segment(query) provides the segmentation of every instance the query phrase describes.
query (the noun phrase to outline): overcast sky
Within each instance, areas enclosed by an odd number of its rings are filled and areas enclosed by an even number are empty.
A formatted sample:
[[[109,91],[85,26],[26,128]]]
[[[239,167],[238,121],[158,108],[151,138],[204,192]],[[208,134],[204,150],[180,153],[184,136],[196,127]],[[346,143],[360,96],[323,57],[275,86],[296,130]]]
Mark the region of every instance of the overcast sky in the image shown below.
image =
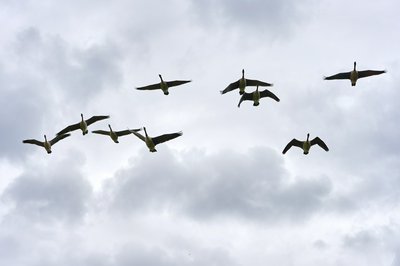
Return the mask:
[[[400,265],[400,107],[400,38],[399,1],[238,0],[58,1],[18,1],[2,0],[0,4],[0,115],[0,265],[15,266],[73,265],[78,266],[165,266],[358,265]],[[50,155],[41,147],[21,143],[25,138],[42,140],[45,133],[50,139],[65,126],[79,122],[81,112],[87,119],[93,115],[110,115],[110,119],[90,125],[89,130],[107,129],[108,123],[116,130],[145,127],[151,136],[182,131],[183,136],[157,146],[158,153],[150,153],[144,143],[133,135],[121,137],[119,145],[104,136],[73,131],[71,136],[57,143]],[[239,95],[237,90],[221,95],[219,91],[240,78],[242,68],[248,78],[274,83],[269,89],[282,100],[278,103],[267,97],[256,107],[246,100],[238,109]],[[388,70],[385,74],[362,79],[353,88],[348,80],[323,80],[324,76],[352,70],[354,60],[358,69]],[[304,140],[308,132],[311,139],[318,135],[330,148],[329,153],[315,146],[307,156],[296,146],[283,155],[282,150],[292,138]],[[168,97],[160,91],[139,91],[134,88],[159,82],[158,73],[166,80],[189,79],[193,82],[171,88]]]

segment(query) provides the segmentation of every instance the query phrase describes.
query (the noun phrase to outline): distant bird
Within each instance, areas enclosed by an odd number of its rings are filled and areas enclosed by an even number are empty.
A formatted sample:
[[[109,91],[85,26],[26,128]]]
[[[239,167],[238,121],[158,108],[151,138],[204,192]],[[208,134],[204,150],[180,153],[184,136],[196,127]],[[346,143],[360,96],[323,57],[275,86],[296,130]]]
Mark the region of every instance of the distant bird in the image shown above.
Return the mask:
[[[93,116],[90,118],[86,120],[84,120],[83,115],[81,112],[81,121],[78,123],[71,125],[68,126],[59,132],[58,131],[57,135],[61,135],[66,133],[72,131],[80,129],[82,130],[82,134],[85,135],[88,133],[88,126],[100,120],[106,119],[110,117],[111,116]]]
[[[345,79],[349,79],[351,81],[351,85],[354,86],[355,86],[358,79],[370,76],[382,74],[386,72],[385,70],[371,70],[357,71],[356,68],[356,62],[354,62],[354,67],[352,71],[348,72],[339,73],[328,77],[324,77],[325,80]]]
[[[164,134],[156,137],[149,137],[148,135],[145,127],[143,127],[144,133],[145,131],[145,136],[144,136],[139,133],[135,131],[131,131],[132,133],[143,141],[144,141],[150,152],[157,152],[157,149],[156,151],[155,146],[159,144],[173,139],[178,137],[182,135],[182,132],[172,133],[168,134]]]
[[[65,134],[61,135],[58,135],[54,138],[52,140],[48,141],[46,135],[44,135],[44,142],[34,139],[29,139],[21,141],[24,143],[33,144],[43,147],[44,147],[48,154],[52,153],[51,147],[60,140],[70,136],[70,134]]]
[[[304,141],[300,141],[296,139],[293,139],[287,144],[282,153],[285,154],[292,146],[296,146],[304,150],[303,151],[304,155],[308,154],[311,147],[312,146],[316,144],[318,145],[326,151],[329,151],[329,149],[325,143],[318,137],[315,137],[313,140],[309,141],[309,134],[310,136],[309,132],[307,135],[307,139]]]
[[[134,131],[138,131],[141,129],[135,129],[131,130],[129,129],[121,131],[113,131],[110,125],[108,123],[109,131],[101,130],[96,130],[92,131],[92,133],[104,135],[110,136],[111,138],[115,143],[119,143],[118,138],[118,137],[131,134]]]
[[[273,84],[264,82],[263,81],[247,79],[244,76],[244,69],[242,69],[242,77],[237,81],[230,84],[222,91],[219,92],[222,94],[224,94],[231,91],[236,89],[239,88],[239,93],[240,95],[244,94],[246,85],[247,86],[273,86]]]
[[[253,101],[253,106],[258,106],[260,98],[269,97],[273,99],[278,102],[281,100],[277,97],[277,96],[267,89],[264,89],[266,90],[260,92],[258,89],[258,84],[257,87],[255,91],[251,93],[244,92],[244,94],[242,95],[238,104],[238,107],[240,107],[241,103],[246,100]]]
[[[190,80],[182,80],[168,81],[164,81],[161,75],[159,74],[161,81],[162,82],[154,84],[135,88],[138,90],[152,90],[161,89],[165,95],[168,95],[169,93],[168,89],[171,87],[181,85],[192,81]]]

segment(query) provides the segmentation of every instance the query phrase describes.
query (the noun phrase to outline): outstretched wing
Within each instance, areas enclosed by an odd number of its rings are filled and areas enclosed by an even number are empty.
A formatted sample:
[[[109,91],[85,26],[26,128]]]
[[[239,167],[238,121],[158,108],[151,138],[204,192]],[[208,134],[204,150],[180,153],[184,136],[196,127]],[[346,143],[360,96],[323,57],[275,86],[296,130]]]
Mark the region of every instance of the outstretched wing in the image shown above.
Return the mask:
[[[236,89],[239,88],[239,80],[237,81],[232,83],[227,86],[224,90],[220,91],[221,94],[224,94],[231,91]]]
[[[141,134],[137,132],[135,131],[137,130],[131,130],[129,131],[140,139],[145,142],[146,141],[144,136]]]
[[[123,136],[127,135],[132,134],[132,131],[139,131],[142,129],[131,129],[133,130],[128,129],[126,130],[118,131],[114,131],[117,135],[118,136]]]
[[[243,95],[242,95],[238,104],[238,107],[240,107],[241,103],[246,100],[253,100],[253,94],[251,93],[246,93],[245,91]]]
[[[138,90],[152,90],[161,89],[161,87],[160,83],[155,83],[157,84],[153,84],[141,87],[140,87],[135,88]]]
[[[174,81],[170,81],[166,82],[167,86],[170,87],[181,85],[192,81],[190,80],[176,80]]]
[[[376,75],[382,74],[386,72],[386,71],[382,70],[384,71],[370,70],[366,70],[364,71],[358,71],[358,78],[360,78]]]
[[[300,148],[303,148],[303,142],[296,139],[292,139],[286,146],[283,151],[282,153],[285,154],[292,146],[296,146]]]
[[[246,79],[246,86],[273,86],[273,84],[271,83],[269,83],[257,80]]]
[[[62,135],[69,132],[80,129],[80,123],[75,123],[77,124],[70,125],[65,128],[56,134],[58,137],[58,135]]]
[[[72,134],[64,134],[62,135],[56,135],[56,137],[51,140],[50,139],[50,144],[53,145],[59,141],[60,140],[70,136]]]
[[[43,147],[44,147],[44,142],[36,140],[37,139],[29,139],[21,141],[24,143],[33,144]]]
[[[91,132],[97,134],[105,135],[109,136],[110,135],[110,131],[100,130],[95,130]]]
[[[171,140],[178,137],[182,135],[182,132],[176,132],[178,133],[173,133],[161,135],[156,137],[152,138],[152,140],[155,146],[156,145],[165,142],[169,140]]]
[[[352,72],[342,72],[344,73],[339,73],[328,77],[324,77],[325,80],[329,80],[342,79],[350,79],[350,73]]]
[[[111,116],[106,115],[108,116],[93,116],[90,118],[86,120],[86,124],[88,125],[93,124],[93,123],[98,121],[101,120],[109,118]]]
[[[266,89],[266,90],[260,92],[260,96],[261,98],[265,97],[269,97],[273,99],[278,102],[281,100],[275,95],[275,94],[270,91]]]
[[[315,137],[314,139],[310,141],[311,146],[316,144],[318,145],[326,151],[329,151],[329,149],[325,143],[318,137]]]

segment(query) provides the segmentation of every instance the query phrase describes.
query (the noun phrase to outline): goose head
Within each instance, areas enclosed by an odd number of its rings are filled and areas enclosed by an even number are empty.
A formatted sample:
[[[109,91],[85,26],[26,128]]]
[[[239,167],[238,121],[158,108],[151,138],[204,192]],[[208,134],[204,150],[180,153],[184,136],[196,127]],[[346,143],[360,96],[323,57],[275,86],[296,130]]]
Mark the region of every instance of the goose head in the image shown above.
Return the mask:
[[[310,134],[308,133],[307,132],[307,138],[306,140],[308,143],[309,139]]]
[[[354,72],[356,69],[356,61],[354,61]]]
[[[163,82],[163,78],[162,78],[161,74],[158,74],[159,78],[160,78],[161,82]]]
[[[110,130],[111,133],[113,131],[109,123],[108,126]]]
[[[47,142],[47,138],[45,134],[44,137],[45,142]]]
[[[145,133],[146,138],[148,138],[148,136],[147,132],[146,127],[143,127],[143,129]]]

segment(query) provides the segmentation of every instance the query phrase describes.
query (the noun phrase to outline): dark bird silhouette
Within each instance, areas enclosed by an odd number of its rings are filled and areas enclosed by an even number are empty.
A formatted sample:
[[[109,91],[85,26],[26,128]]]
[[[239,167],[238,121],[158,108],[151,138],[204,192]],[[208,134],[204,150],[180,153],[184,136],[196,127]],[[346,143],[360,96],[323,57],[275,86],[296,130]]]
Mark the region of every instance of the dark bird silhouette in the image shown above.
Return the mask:
[[[244,76],[244,69],[242,69],[242,76],[239,80],[228,85],[224,90],[220,91],[221,94],[224,94],[231,91],[236,89],[239,88],[239,94],[242,95],[245,91],[245,87],[248,86],[273,86],[273,84],[257,80],[247,79]]]
[[[162,82],[154,84],[135,88],[138,90],[152,90],[161,89],[165,95],[167,95],[169,94],[169,90],[167,90],[171,87],[178,86],[192,81],[190,80],[180,80],[168,81],[164,81],[161,75],[159,74],[161,81]]]
[[[110,136],[112,140],[116,143],[119,143],[118,138],[118,137],[128,135],[132,133],[134,131],[140,131],[140,129],[136,129],[130,130],[130,129],[119,131],[113,131],[110,125],[111,124],[108,124],[109,130],[95,130],[91,132],[93,133],[103,135]]]
[[[304,141],[300,141],[296,139],[293,139],[287,144],[282,153],[285,154],[293,145],[302,149],[304,154],[308,154],[311,147],[312,146],[316,144],[326,151],[329,151],[329,149],[325,143],[318,137],[315,137],[313,140],[309,141],[309,134],[310,136],[309,132],[307,135],[307,139]]]
[[[61,135],[66,133],[69,132],[80,129],[82,130],[82,134],[85,135],[88,133],[88,126],[98,121],[109,118],[111,116],[93,116],[90,118],[84,121],[83,114],[81,114],[81,121],[78,123],[70,125],[65,128],[59,132],[58,131],[57,135]]]
[[[156,152],[155,146],[161,143],[171,140],[180,136],[182,136],[183,133],[181,132],[165,134],[156,137],[152,137],[148,136],[147,132],[145,127],[143,127],[144,133],[145,131],[145,136],[144,136],[137,132],[133,131],[131,131],[132,133],[140,139],[145,142],[146,146],[148,147],[150,152]]]
[[[277,96],[267,89],[264,89],[266,90],[260,92],[258,89],[258,84],[257,87],[255,91],[251,93],[244,92],[244,94],[242,95],[238,104],[238,107],[240,107],[241,103],[246,100],[253,101],[253,106],[258,106],[260,98],[269,97],[273,99],[278,102],[281,100],[277,97]]]
[[[357,71],[356,68],[356,62],[354,62],[354,67],[352,71],[348,72],[339,73],[328,77],[324,77],[325,80],[345,79],[349,79],[351,81],[351,85],[354,86],[355,86],[358,79],[361,78],[382,74],[386,72],[385,70],[371,70]]]
[[[43,147],[44,147],[48,154],[52,153],[51,147],[60,140],[70,136],[70,134],[65,134],[61,135],[58,135],[54,138],[52,140],[48,141],[46,135],[44,135],[44,142],[34,139],[29,139],[21,141],[24,143],[33,144]]]

